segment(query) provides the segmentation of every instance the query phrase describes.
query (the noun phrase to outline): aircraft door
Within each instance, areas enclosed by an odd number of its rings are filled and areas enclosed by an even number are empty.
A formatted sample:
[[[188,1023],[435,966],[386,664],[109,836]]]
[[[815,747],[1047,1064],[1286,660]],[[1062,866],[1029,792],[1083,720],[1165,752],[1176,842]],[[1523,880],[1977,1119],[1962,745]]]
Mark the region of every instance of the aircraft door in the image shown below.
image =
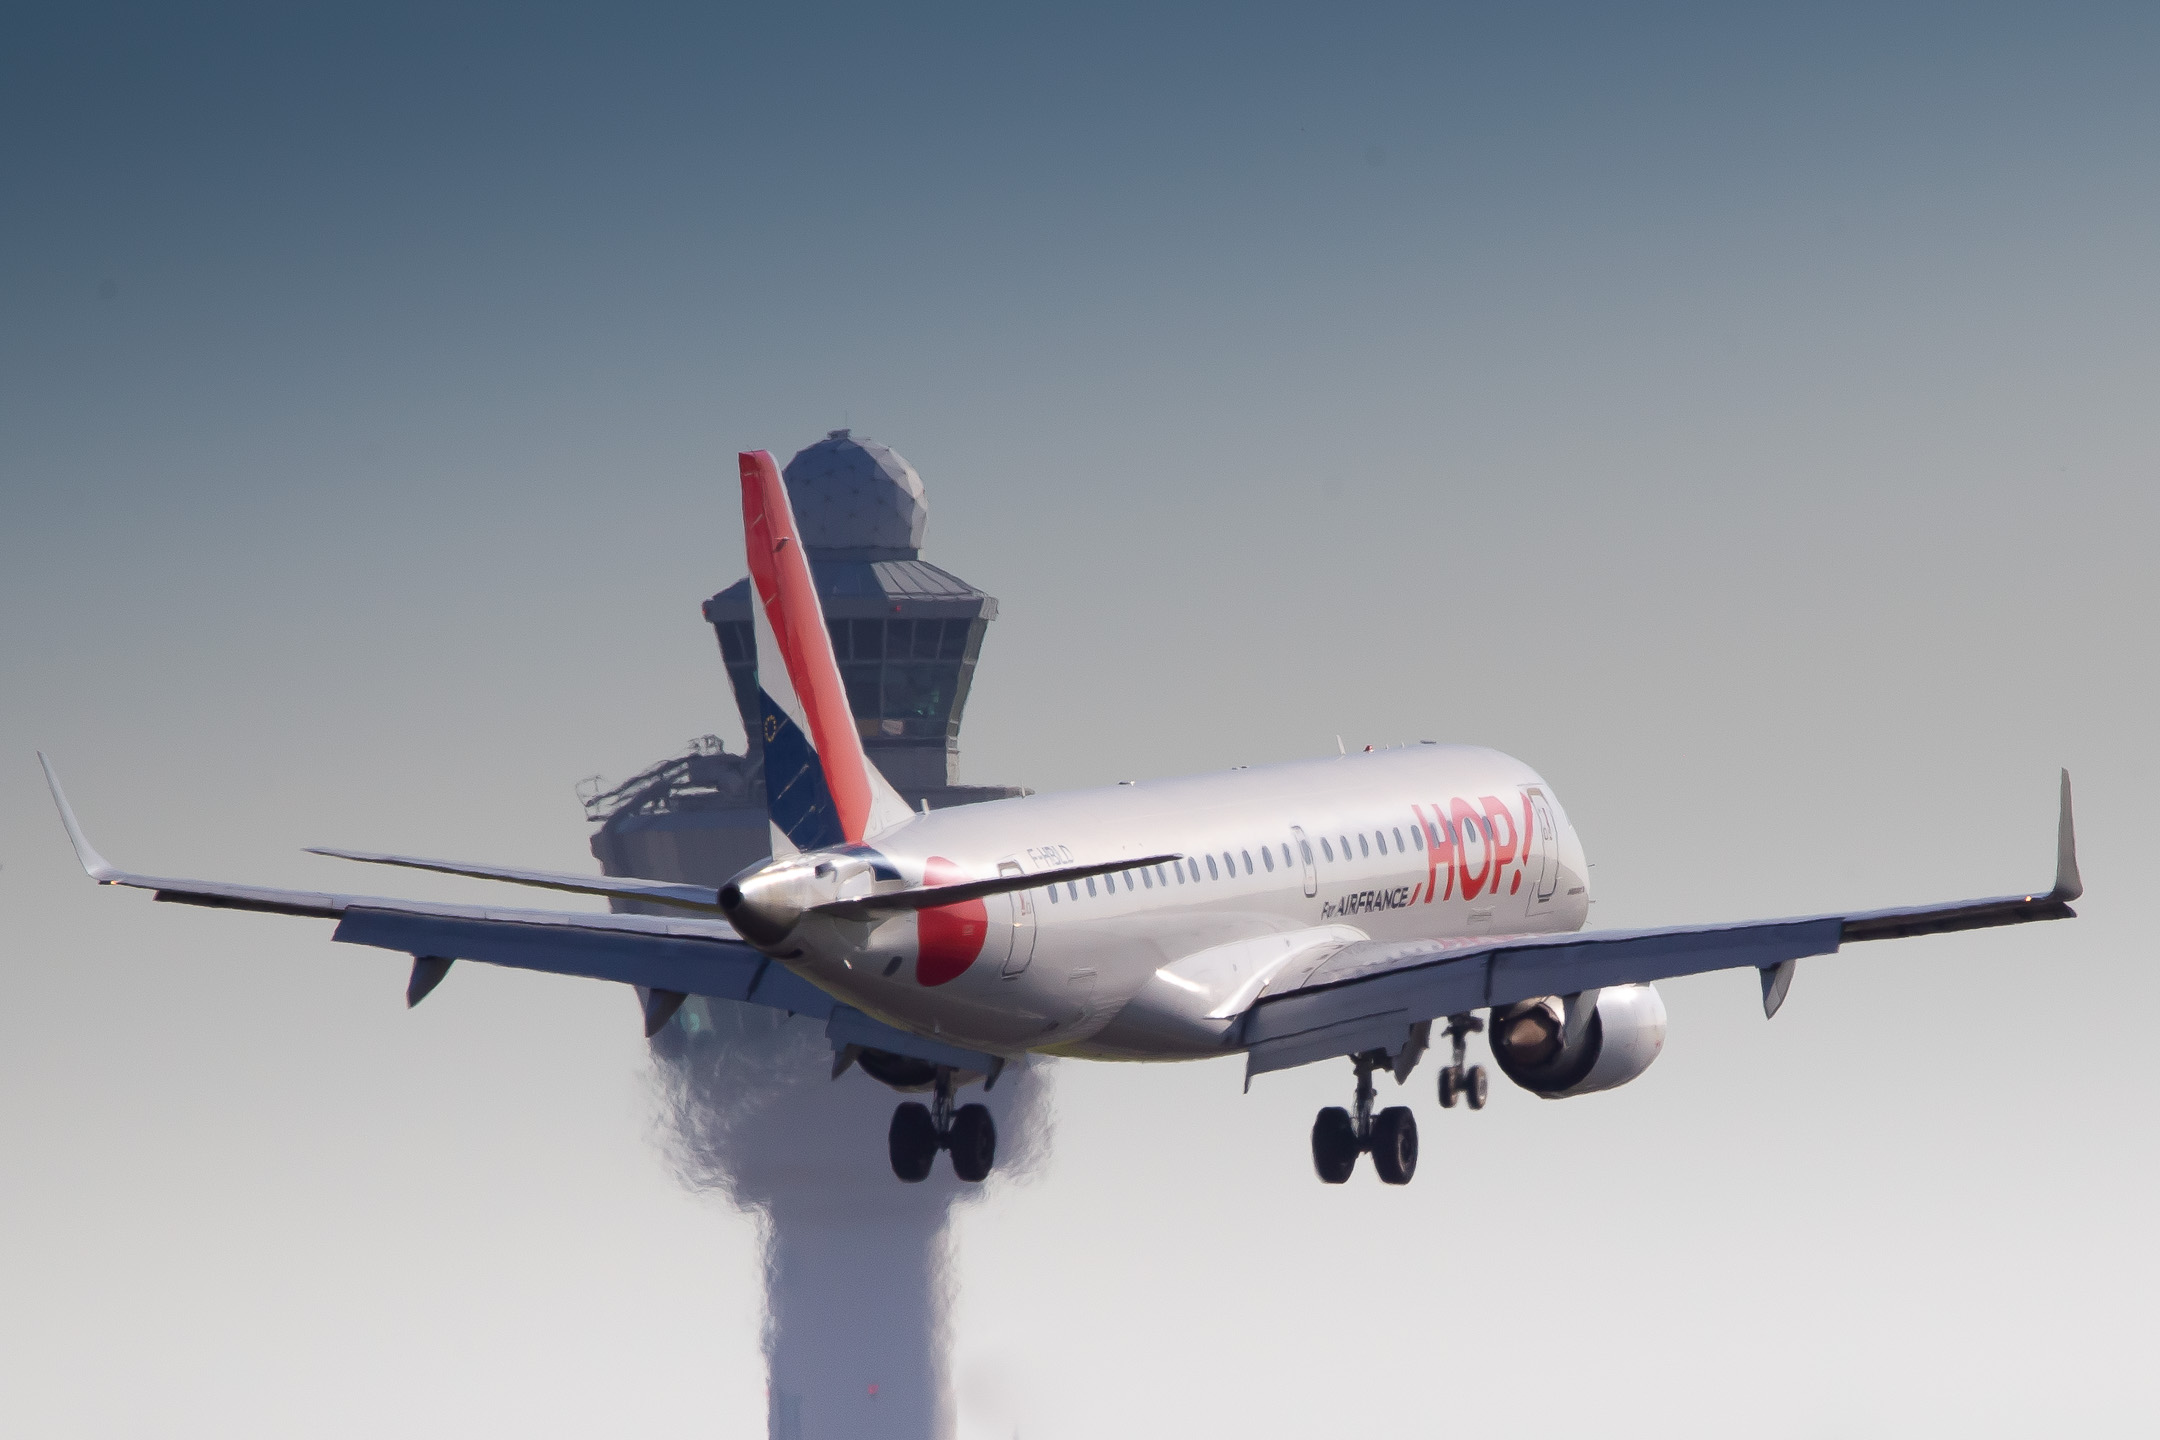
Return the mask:
[[[1527,795],[1534,829],[1532,839],[1535,848],[1536,862],[1531,909],[1538,909],[1550,903],[1556,891],[1560,872],[1557,829],[1550,803],[1541,790],[1531,789]]]
[[[1002,972],[1005,977],[1014,977],[1024,972],[1031,962],[1036,936],[1035,890],[1009,891],[999,898],[1005,903],[1004,940],[992,942],[1004,954]],[[1000,877],[1025,874],[1024,868],[1016,861],[1001,862],[998,868]]]
[[[1304,831],[1294,825],[1291,829],[1296,850],[1302,860],[1304,894],[1308,897],[1317,896],[1318,881],[1315,857],[1313,848]]]

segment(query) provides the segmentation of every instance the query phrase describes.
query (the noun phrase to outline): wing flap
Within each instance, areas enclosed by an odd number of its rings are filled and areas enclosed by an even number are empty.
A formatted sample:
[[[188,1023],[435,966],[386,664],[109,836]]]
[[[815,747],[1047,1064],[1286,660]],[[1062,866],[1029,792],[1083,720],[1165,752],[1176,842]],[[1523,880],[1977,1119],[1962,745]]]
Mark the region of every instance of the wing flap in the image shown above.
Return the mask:
[[[331,938],[338,942],[624,983],[691,994],[747,1001],[764,959],[740,941],[564,926],[468,915],[419,914],[394,909],[356,906],[346,910]]]

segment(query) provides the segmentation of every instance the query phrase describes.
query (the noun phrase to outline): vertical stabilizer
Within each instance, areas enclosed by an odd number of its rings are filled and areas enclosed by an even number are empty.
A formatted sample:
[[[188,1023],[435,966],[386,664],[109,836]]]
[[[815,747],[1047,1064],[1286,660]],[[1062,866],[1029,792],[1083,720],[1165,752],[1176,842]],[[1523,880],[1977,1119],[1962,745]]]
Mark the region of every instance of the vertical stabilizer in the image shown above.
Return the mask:
[[[858,841],[908,819],[907,805],[867,758],[850,709],[810,569],[777,464],[767,451],[740,454],[744,524],[757,655],[758,706],[769,817],[776,855]]]

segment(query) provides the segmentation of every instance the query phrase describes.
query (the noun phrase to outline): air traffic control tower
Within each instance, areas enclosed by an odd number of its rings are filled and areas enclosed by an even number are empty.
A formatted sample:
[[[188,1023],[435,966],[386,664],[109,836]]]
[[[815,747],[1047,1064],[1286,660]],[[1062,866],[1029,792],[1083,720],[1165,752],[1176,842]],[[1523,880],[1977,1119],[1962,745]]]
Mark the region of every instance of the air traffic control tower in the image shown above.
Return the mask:
[[[997,600],[920,557],[927,516],[925,488],[914,468],[893,450],[842,429],[797,453],[782,472],[867,755],[912,807],[940,808],[1028,793],[1019,787],[965,786],[956,782],[962,716],[988,624],[997,614]],[[601,823],[590,844],[605,873],[715,886],[770,853],[757,708],[750,583],[747,576],[705,602],[747,738],[747,754],[733,755],[712,735],[610,790],[584,795],[588,818]]]

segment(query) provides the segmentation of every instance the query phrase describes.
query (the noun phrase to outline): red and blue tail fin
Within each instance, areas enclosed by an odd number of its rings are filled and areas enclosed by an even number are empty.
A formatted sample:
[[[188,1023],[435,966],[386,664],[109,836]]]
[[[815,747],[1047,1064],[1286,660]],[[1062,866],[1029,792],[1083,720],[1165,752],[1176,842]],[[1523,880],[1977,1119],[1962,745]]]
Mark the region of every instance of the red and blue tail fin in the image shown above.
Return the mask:
[[[739,456],[757,659],[758,704],[769,815],[776,854],[855,843],[908,819],[907,805],[867,758],[851,711],[809,567],[777,464],[768,452],[754,451]]]

